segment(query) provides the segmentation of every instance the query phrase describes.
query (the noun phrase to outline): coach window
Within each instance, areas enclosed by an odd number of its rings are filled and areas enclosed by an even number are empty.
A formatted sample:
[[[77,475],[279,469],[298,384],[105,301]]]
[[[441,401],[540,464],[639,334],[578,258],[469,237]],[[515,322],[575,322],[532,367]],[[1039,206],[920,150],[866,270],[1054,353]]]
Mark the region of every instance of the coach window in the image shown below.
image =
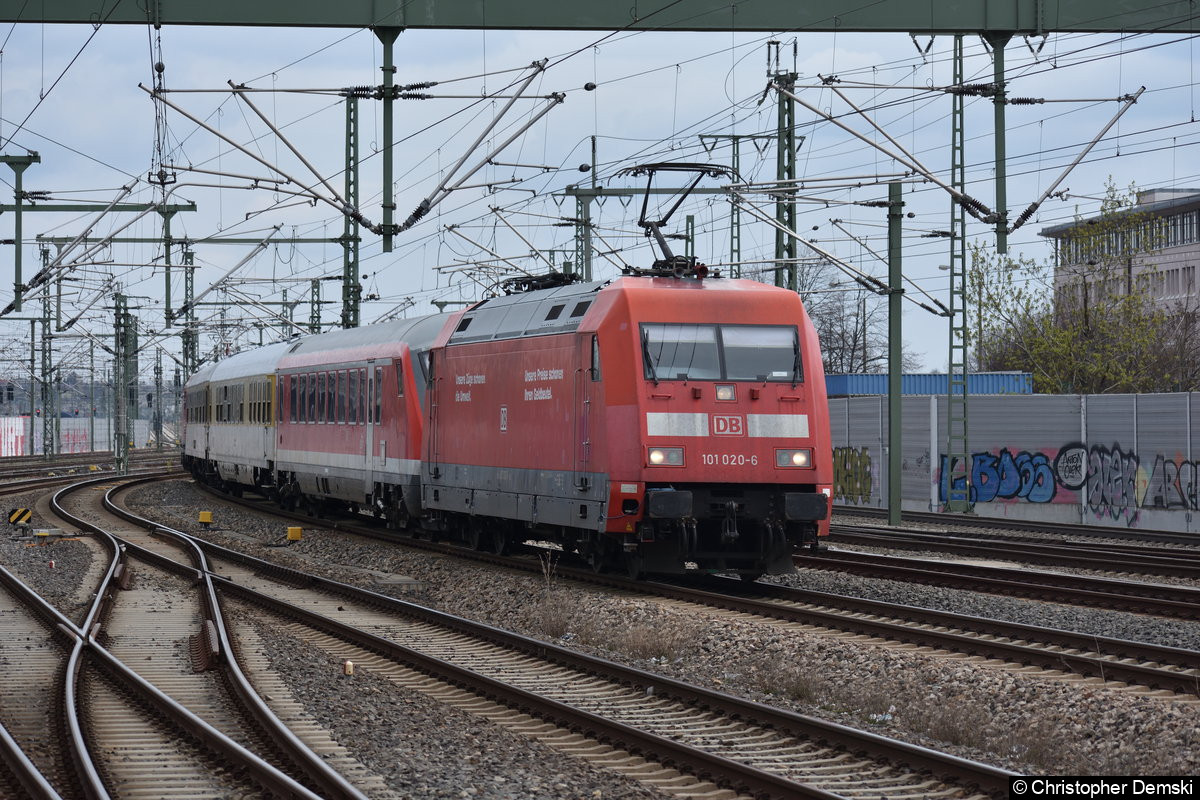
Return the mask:
[[[344,370],[338,372],[337,418],[338,423],[344,423],[346,419],[347,381],[347,374]]]
[[[316,412],[317,400],[317,373],[310,373],[309,378],[309,405],[308,418],[310,422],[317,422]]]
[[[359,404],[359,375],[357,370],[352,370],[349,372],[348,417],[349,424],[356,424],[358,420],[357,412]]]
[[[325,406],[326,411],[324,420],[328,423],[332,423],[336,422],[336,383],[337,381],[336,372],[330,372],[326,374],[327,380]]]
[[[357,416],[360,424],[364,424],[368,421],[367,414],[367,410],[369,405],[368,382],[366,368],[358,370],[360,391],[357,407]]]
[[[376,366],[374,370],[374,422],[377,424],[381,422],[382,388],[382,377],[383,371],[382,367]]]
[[[325,422],[326,418],[327,388],[327,373],[323,372],[318,374],[318,394],[317,417],[317,422]]]
[[[288,375],[286,379],[288,390],[289,421],[293,423],[297,422],[297,396],[296,375]]]

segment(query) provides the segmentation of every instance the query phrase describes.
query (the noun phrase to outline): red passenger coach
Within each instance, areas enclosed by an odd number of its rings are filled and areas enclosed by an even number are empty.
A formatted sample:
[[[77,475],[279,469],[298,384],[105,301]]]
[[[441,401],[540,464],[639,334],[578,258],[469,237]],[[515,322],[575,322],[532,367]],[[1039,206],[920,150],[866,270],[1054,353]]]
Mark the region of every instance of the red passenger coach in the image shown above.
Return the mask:
[[[828,534],[828,501],[832,480],[828,413],[817,337],[796,293],[754,282],[713,278],[691,271],[679,277],[624,276],[607,283],[575,284],[487,300],[456,316],[431,349],[431,381],[422,480],[424,510],[443,525],[464,527],[472,540],[489,535],[496,544],[533,535],[557,540],[587,557],[596,568],[622,567],[630,573],[733,569],[747,576],[790,571],[793,550]],[[483,529],[486,518],[508,521]]]

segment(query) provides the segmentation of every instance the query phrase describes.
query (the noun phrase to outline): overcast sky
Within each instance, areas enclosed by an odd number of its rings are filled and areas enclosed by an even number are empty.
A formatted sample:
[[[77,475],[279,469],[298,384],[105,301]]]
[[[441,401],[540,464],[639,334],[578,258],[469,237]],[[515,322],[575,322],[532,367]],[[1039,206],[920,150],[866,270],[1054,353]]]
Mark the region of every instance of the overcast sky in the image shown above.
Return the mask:
[[[332,238],[342,235],[343,217],[327,203],[311,204],[247,179],[287,175],[331,195],[291,151],[293,145],[338,194],[343,188],[345,105],[339,97],[309,91],[380,84],[381,46],[370,31],[59,26],[28,24],[0,28],[0,141],[7,156],[37,150],[42,160],[25,171],[25,190],[47,191],[55,201],[97,203],[97,213],[28,213],[24,222],[26,280],[40,265],[36,235],[74,237],[94,221],[93,235],[156,237],[162,232],[158,215],[110,214],[96,221],[100,209],[130,185],[126,202],[154,202],[162,193],[145,178],[160,160],[208,172],[178,170],[171,202],[195,202],[198,209],[171,220],[175,237]],[[489,96],[523,81],[532,61],[550,60],[481,147],[498,145],[561,92],[566,98],[537,121],[465,185],[497,184],[455,191],[384,254],[378,237],[364,231],[362,263],[365,323],[412,302],[407,315],[432,313],[431,300],[478,300],[496,277],[466,265],[498,255],[529,273],[545,270],[522,237],[543,250],[574,251],[573,202],[560,194],[567,185],[592,180],[577,167],[591,161],[590,136],[597,137],[597,178],[608,187],[635,185],[613,173],[642,162],[674,160],[731,163],[729,144],[707,152],[699,135],[774,132],[776,95],[765,92],[769,35],[407,31],[396,41],[397,84],[437,81],[436,99],[398,101],[395,114],[396,221],[401,223],[438,184],[508,100]],[[1146,86],[1146,93],[1058,188],[1069,194],[1051,199],[1009,240],[1014,253],[1045,259],[1050,253],[1038,230],[1093,212],[1109,178],[1120,187],[1198,186],[1194,38],[1113,34],[1012,41],[1006,50],[1011,95],[1048,101],[1008,107],[1009,219],[1033,202],[1118,111],[1118,98]],[[940,179],[948,181],[951,99],[937,88],[949,84],[951,37],[917,38],[891,34],[778,34],[785,68],[791,69],[795,42],[800,97],[876,142],[885,140],[821,82],[821,75],[838,77],[842,92]],[[866,273],[886,277],[884,210],[855,204],[886,198],[885,182],[905,167],[804,108],[798,108],[799,176],[850,185],[827,190],[807,186],[797,229]],[[255,324],[284,297],[301,300],[294,319],[306,324],[311,279],[341,276],[341,246],[276,242],[250,258],[251,245],[195,244],[197,294],[224,280],[205,300],[230,302],[223,335],[234,347],[260,340]],[[76,329],[110,335],[112,280],[133,297],[146,335],[163,328],[162,246],[118,244],[73,267],[64,290],[64,318],[85,311]],[[908,179],[903,271],[913,284],[946,302],[948,241],[926,235],[949,227],[950,197],[930,181]],[[636,228],[638,205],[609,200],[595,211],[602,248],[621,252],[595,261],[596,277],[617,275],[617,262],[648,265],[655,256]],[[967,99],[968,193],[994,206],[992,104],[986,98]],[[713,265],[729,260],[729,202],[711,195],[696,197],[678,211],[671,230],[682,234],[685,214],[695,217],[697,256]],[[361,100],[361,203],[365,218],[381,222],[382,103]],[[948,338],[946,320],[906,303],[904,340],[931,372],[945,369]],[[138,83],[152,87],[160,58],[168,100],[259,157],[257,161],[168,107],[157,140],[154,102]],[[773,254],[774,232],[743,213],[742,259],[765,260]],[[742,173],[750,181],[774,177],[774,144],[743,142]],[[1,374],[23,355],[29,324],[0,320]],[[967,37],[967,82],[991,80],[991,55],[976,37]],[[325,322],[339,318],[341,290],[335,279],[322,282]],[[12,300],[12,246],[0,255],[0,307]],[[287,139],[274,135],[248,104],[230,95],[227,80],[260,90],[247,98]],[[63,340],[61,361],[86,364],[86,353],[77,341]],[[969,222],[971,240],[995,243],[985,224]],[[12,170],[0,164],[6,202],[11,202]],[[173,307],[182,302],[182,275],[172,276]],[[12,238],[13,215],[2,215],[0,237]],[[201,340],[202,355],[218,344],[213,333]],[[205,306],[199,316],[217,322],[220,310]],[[468,168],[488,153],[479,148],[463,164]]]

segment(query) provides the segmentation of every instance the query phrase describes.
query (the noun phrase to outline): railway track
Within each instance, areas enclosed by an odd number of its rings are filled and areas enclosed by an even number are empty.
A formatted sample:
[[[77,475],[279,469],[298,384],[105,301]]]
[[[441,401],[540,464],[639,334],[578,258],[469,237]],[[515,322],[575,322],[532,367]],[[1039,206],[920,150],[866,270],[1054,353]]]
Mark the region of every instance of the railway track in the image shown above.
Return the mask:
[[[548,744],[591,749],[604,742],[621,752],[604,755],[613,765],[645,774],[647,760],[675,767],[747,793],[778,797],[838,797],[880,791],[890,797],[1001,796],[1007,791],[1009,773],[871,734],[729,696],[460,619],[402,601],[273,565],[211,544],[202,545],[222,578],[219,588],[291,620],[292,631],[342,657],[364,661],[385,674],[397,669],[419,684],[418,674],[437,677],[441,684],[472,692],[468,705],[480,706],[479,694],[501,707],[484,714],[511,720],[518,728],[535,728]],[[655,780],[677,782],[688,777],[654,765]],[[583,745],[571,731],[589,731],[593,741]],[[713,791],[700,780],[691,792]],[[343,626],[353,618],[356,630]]]
[[[1115,610],[1192,620],[1200,619],[1200,589],[1153,583],[1107,579],[1025,569],[985,566],[940,560],[924,560],[831,549],[819,556],[797,555],[792,558],[798,567],[825,570],[835,570],[874,577],[1029,598],[1052,602],[1098,607]]]
[[[42,456],[0,457],[0,490],[7,491],[11,483],[26,479],[35,479],[57,476],[79,476],[85,473],[113,471],[112,451],[97,451],[80,454],[60,454],[49,461]],[[159,450],[134,450],[130,456],[130,466],[147,469],[178,462],[178,452],[173,449]]]
[[[59,796],[53,786],[77,788],[78,784],[68,782],[71,772],[58,736],[58,717],[54,699],[62,671],[71,652],[68,642],[39,616],[29,612],[13,589],[20,581],[10,572],[0,566],[0,651],[8,674],[23,676],[21,680],[0,681],[0,749],[5,767],[0,786],[11,789],[5,797],[19,797],[28,791],[30,798]]]
[[[172,551],[146,537],[147,548],[125,537],[136,535],[123,521],[121,539],[64,509],[62,498],[70,492],[95,492],[112,480],[105,477],[64,489],[51,502],[65,523],[95,532],[94,541],[107,544],[109,556],[96,592],[97,599],[80,624],[65,617],[9,574],[5,585],[71,643],[70,654],[51,674],[60,676],[61,719],[41,720],[43,730],[64,732],[65,746],[57,762],[71,767],[55,775],[66,797],[193,796],[348,798],[366,798],[276,721],[239,671],[219,608],[208,603],[216,595],[202,566],[186,566],[188,546]],[[34,755],[47,748],[13,735],[19,749]],[[193,637],[195,664],[176,648]],[[131,584],[131,554],[140,559],[138,587]],[[250,747],[268,752],[280,767],[258,756]],[[219,665],[222,673],[205,671]]]
[[[930,551],[963,556],[997,559],[1109,572],[1131,573],[1200,579],[1200,550],[1194,549],[1143,546],[1117,543],[1100,544],[1062,543],[1005,538],[983,538],[838,524],[831,527],[831,543],[866,546],[903,550]]]
[[[757,617],[863,636],[899,645],[930,647],[944,652],[991,659],[1012,669],[1037,668],[1052,677],[1073,676],[1127,686],[1135,691],[1156,691],[1185,698],[1200,696],[1200,652],[1035,626],[774,585],[713,578],[699,584],[632,581],[612,574],[598,574],[587,568],[574,568],[558,563],[556,576],[635,593],[655,595],[710,608],[721,608]],[[250,500],[221,496],[224,500],[259,511],[430,550],[535,573],[542,571],[542,563],[523,556],[505,556],[440,542],[402,537],[353,521],[317,520]],[[980,591],[979,580],[965,580],[962,587]],[[1063,600],[1053,589],[1046,589],[1047,599]],[[1085,595],[1086,599],[1098,602],[1106,595]],[[1168,601],[1166,609],[1180,610]]]
[[[1151,543],[1200,547],[1200,534],[1162,530],[1090,525],[1041,522],[945,513],[903,511],[904,523],[916,523],[939,526],[945,526],[946,530],[955,532],[980,529],[1010,533],[1031,533],[1056,537],[1109,540],[1114,542]],[[889,513],[884,509],[834,505],[833,524],[849,525],[846,517],[864,517],[876,519],[886,519]]]

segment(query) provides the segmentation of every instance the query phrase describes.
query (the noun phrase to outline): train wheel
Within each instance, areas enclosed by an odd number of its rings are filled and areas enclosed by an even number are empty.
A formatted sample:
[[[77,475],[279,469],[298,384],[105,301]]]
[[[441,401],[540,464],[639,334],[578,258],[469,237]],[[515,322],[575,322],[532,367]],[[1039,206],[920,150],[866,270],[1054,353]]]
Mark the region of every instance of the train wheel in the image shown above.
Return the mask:
[[[606,569],[607,563],[603,549],[598,541],[593,543],[587,554],[587,558],[591,571],[595,574],[600,574]]]
[[[466,524],[465,538],[467,546],[471,549],[477,551],[483,550],[486,538],[484,534],[482,521],[473,518]]]

